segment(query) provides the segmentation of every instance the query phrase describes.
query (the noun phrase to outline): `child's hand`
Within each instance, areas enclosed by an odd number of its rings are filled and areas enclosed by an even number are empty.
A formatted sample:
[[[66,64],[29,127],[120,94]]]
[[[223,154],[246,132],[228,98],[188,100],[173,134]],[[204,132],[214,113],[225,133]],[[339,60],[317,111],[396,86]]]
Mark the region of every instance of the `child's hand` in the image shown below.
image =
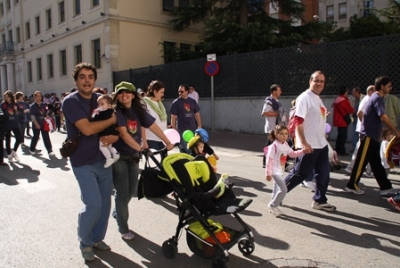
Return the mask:
[[[213,154],[216,160],[219,160],[219,158],[215,153]]]
[[[266,180],[269,181],[273,180],[272,179],[272,176],[266,176]]]

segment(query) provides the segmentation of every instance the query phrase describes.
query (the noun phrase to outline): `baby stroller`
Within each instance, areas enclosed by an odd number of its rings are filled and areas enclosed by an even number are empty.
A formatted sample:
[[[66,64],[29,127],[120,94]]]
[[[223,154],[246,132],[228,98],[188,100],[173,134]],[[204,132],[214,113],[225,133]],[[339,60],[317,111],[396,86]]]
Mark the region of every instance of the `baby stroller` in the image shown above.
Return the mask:
[[[173,193],[179,214],[179,220],[174,236],[163,243],[162,248],[164,255],[168,258],[172,258],[176,255],[178,242],[182,229],[185,228],[187,232],[186,238],[188,246],[193,253],[201,257],[208,259],[212,259],[212,267],[226,267],[226,263],[229,255],[228,250],[237,243],[240,251],[244,255],[251,255],[255,247],[252,231],[239,216],[238,213],[246,209],[252,201],[251,199],[237,199],[231,189],[232,185],[224,180],[225,175],[218,181],[212,167],[203,155],[195,157],[182,153],[178,153],[167,156],[162,163],[162,167],[164,171],[168,176],[173,187]],[[223,215],[225,214],[231,215],[238,221],[243,228],[242,230],[234,230],[213,221],[209,217],[215,215]]]

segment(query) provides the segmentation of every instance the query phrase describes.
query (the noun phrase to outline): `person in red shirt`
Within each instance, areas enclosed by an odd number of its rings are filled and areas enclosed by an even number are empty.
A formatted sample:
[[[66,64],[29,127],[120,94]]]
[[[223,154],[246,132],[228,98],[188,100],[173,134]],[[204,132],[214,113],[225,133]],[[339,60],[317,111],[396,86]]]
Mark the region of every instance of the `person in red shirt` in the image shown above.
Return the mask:
[[[337,151],[338,155],[349,155],[346,152],[345,145],[347,138],[348,127],[351,122],[347,121],[351,116],[354,112],[354,111],[348,98],[348,88],[344,86],[339,88],[339,96],[335,100],[332,106],[333,108],[333,126],[337,127],[338,131],[336,142],[336,146],[335,150]]]

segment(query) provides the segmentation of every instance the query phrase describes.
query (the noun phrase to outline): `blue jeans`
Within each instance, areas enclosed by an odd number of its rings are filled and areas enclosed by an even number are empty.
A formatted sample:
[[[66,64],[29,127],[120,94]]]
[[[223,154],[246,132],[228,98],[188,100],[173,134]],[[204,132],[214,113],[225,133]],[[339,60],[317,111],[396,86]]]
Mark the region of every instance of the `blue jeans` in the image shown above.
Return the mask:
[[[328,154],[328,146],[323,147],[325,148],[319,149],[313,149],[312,153],[304,155],[296,159],[296,163],[294,168],[293,168],[285,179],[285,181],[288,191],[289,192],[307,178],[311,177],[314,173],[316,174],[315,178],[316,188],[315,194],[313,198],[316,202],[321,203],[326,203],[327,201],[326,194],[330,178],[330,164]]]
[[[117,219],[118,229],[121,234],[129,233],[128,221],[129,215],[128,205],[131,199],[135,193],[137,188],[138,183],[139,165],[138,161],[135,161],[131,156],[121,155],[119,160],[112,165],[113,175],[113,181],[115,189],[115,208],[113,212],[113,216]]]
[[[95,243],[104,239],[107,229],[111,206],[112,180],[112,168],[104,168],[104,162],[99,162],[94,164],[75,167],[74,165],[72,168],[75,176],[78,182],[81,192],[81,197],[84,207],[79,214],[78,219],[78,237],[80,241],[80,247],[82,248],[91,246]]]

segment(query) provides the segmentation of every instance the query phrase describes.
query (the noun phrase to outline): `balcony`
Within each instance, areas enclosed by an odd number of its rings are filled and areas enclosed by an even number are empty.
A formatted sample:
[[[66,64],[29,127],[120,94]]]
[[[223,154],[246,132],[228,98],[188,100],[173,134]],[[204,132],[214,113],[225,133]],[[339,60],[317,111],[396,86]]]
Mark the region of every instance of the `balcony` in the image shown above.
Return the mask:
[[[10,41],[7,41],[1,44],[0,45],[0,55],[9,54],[14,54],[14,43]]]

